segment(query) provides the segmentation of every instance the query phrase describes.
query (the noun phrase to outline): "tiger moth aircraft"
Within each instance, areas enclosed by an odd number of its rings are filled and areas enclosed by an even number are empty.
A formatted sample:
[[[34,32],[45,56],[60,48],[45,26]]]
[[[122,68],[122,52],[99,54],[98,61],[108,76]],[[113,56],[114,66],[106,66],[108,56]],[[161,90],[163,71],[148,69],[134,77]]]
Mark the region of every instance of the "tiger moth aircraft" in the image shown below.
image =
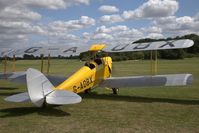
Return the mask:
[[[84,66],[83,66],[69,77],[59,76],[55,76],[47,74],[44,74],[38,70],[30,68],[25,72],[20,72],[0,73],[0,80],[8,80],[12,82],[22,83],[27,84],[27,92],[16,94],[5,98],[5,101],[14,102],[27,102],[31,101],[36,107],[41,107],[47,104],[60,105],[80,103],[82,99],[77,93],[85,92],[98,86],[103,87],[111,88],[116,95],[118,88],[132,87],[155,86],[176,86],[187,85],[192,83],[192,74],[180,74],[158,75],[137,76],[119,77],[111,77],[112,69],[112,59],[108,56],[98,58],[94,58],[86,62]],[[59,55],[69,56],[78,55],[82,52],[89,51],[93,53],[97,53],[98,51],[113,52],[141,51],[153,51],[167,49],[173,49],[186,48],[190,47],[194,44],[192,40],[184,39],[182,40],[164,41],[145,43],[134,43],[123,45],[113,45],[107,46],[103,44],[94,44],[91,46],[82,48],[82,47],[67,46],[63,47],[32,47],[21,49],[1,49],[0,53],[1,57],[7,56],[8,57],[17,56],[27,54],[35,55],[46,54],[54,54],[59,53]]]

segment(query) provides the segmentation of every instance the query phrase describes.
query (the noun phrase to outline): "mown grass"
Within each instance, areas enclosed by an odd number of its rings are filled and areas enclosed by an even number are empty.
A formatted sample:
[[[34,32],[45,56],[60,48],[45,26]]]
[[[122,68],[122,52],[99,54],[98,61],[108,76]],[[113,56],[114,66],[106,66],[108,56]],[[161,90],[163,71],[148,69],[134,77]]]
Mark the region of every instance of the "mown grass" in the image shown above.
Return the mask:
[[[46,108],[36,108],[30,103],[8,103],[3,100],[6,96],[25,91],[27,86],[10,83],[4,81],[0,81],[0,132],[42,132],[67,132],[78,133],[82,132],[91,133],[97,132],[102,133],[106,132],[109,133],[119,133],[123,132],[127,133],[138,132],[158,132],[156,133],[163,132],[167,133],[174,132],[182,132],[186,133],[199,132],[199,58],[190,58],[192,59],[176,60],[159,60],[158,69],[158,74],[185,73],[192,73],[194,77],[193,85],[189,86],[177,87],[153,87],[131,88],[121,88],[118,96],[112,95],[110,90],[99,88],[94,89],[90,95],[81,94],[84,100],[80,103],[75,105],[61,106],[49,106]],[[124,61],[122,62],[114,62],[114,71],[113,76],[142,75],[146,75],[150,74],[150,61]],[[51,64],[51,74],[67,75],[73,72],[85,63],[77,60],[52,60]],[[17,61],[17,71],[23,71],[30,67],[40,69],[40,61],[30,61]],[[11,62],[8,68],[11,69]],[[1,65],[1,72],[2,70],[2,63]]]

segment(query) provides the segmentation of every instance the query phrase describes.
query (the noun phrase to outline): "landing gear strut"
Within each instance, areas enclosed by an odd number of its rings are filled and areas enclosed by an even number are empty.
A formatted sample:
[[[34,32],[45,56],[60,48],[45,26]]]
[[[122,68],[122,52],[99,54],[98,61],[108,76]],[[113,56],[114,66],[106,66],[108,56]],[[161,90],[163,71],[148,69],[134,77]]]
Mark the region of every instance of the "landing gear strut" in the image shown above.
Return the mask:
[[[46,108],[47,107],[46,98],[44,98],[44,103],[42,104],[42,108]]]
[[[84,91],[86,93],[84,94],[89,94],[91,92],[91,88],[88,89]]]
[[[117,95],[119,90],[118,88],[112,88],[113,94]]]

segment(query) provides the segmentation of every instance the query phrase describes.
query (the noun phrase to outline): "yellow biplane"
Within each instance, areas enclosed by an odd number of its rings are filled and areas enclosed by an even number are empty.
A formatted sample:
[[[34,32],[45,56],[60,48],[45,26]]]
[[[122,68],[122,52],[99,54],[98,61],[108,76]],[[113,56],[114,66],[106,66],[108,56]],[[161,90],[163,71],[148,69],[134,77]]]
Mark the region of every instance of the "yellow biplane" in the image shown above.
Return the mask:
[[[6,79],[12,82],[26,83],[28,92],[26,92],[10,96],[5,98],[6,101],[13,102],[24,102],[31,101],[35,106],[40,107],[49,104],[60,105],[80,103],[82,99],[77,93],[86,92],[98,86],[110,88],[112,89],[114,94],[117,94],[117,89],[126,87],[149,86],[166,86],[187,85],[192,83],[192,74],[181,74],[159,75],[139,76],[117,77],[111,77],[112,69],[112,59],[108,56],[104,56],[106,57],[96,58],[96,57],[85,63],[86,64],[69,77],[63,77],[57,76],[45,75],[41,72],[37,70],[30,68],[25,72],[20,72],[4,73],[0,74],[0,79]],[[165,41],[146,43],[137,43],[121,45],[111,46],[113,45],[107,46],[103,44],[95,44],[90,47],[83,47],[86,49],[80,49],[82,48],[72,46],[58,47],[33,47],[21,49],[2,49],[0,52],[0,56],[14,56],[26,54],[38,55],[43,54],[48,54],[55,55],[58,53],[65,56],[78,55],[82,52],[87,51],[87,50],[93,53],[97,53],[98,51],[113,52],[139,51],[152,50],[172,49],[185,48],[191,47],[193,44],[192,40],[184,39],[186,40]]]

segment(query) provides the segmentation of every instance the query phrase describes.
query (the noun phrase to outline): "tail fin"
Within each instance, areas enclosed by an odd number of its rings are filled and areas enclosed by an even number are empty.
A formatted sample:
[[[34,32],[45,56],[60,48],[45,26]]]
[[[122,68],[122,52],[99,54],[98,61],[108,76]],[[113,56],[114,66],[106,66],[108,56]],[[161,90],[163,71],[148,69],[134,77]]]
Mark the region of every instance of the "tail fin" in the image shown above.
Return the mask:
[[[52,84],[46,77],[46,76],[39,71],[31,68],[27,70],[26,81],[27,79],[27,85],[29,97],[31,101],[35,106],[40,107],[45,103],[52,104],[60,105],[67,104],[73,104],[81,102],[81,97],[75,93],[64,90],[57,90],[53,89],[55,88]],[[18,94],[6,98],[5,100],[8,101],[16,102],[20,102],[21,101],[16,98],[19,98],[20,94]],[[23,99],[22,101],[24,101]]]

